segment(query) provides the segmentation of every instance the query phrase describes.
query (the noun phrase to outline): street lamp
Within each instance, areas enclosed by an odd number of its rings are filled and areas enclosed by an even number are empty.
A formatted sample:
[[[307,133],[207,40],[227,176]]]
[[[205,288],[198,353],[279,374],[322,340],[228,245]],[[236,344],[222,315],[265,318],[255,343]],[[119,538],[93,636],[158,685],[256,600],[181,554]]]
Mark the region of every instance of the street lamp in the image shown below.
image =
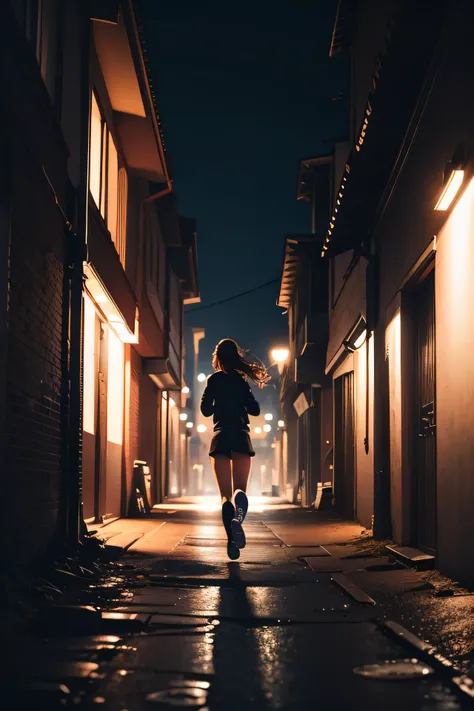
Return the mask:
[[[289,353],[289,349],[283,347],[281,348],[276,348],[272,349],[270,354],[271,358],[274,363],[281,364],[285,363],[288,357]]]

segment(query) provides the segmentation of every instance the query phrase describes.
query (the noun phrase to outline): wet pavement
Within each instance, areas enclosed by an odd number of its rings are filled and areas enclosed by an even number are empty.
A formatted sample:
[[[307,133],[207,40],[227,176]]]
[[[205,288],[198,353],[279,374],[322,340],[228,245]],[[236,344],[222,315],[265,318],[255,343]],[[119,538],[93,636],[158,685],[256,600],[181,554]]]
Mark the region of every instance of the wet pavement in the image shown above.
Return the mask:
[[[453,587],[434,573],[408,571],[372,544],[368,535],[359,526],[344,523],[331,514],[262,506],[249,515],[246,527],[248,545],[238,562],[229,562],[218,512],[211,507],[157,509],[149,520],[115,522],[98,533],[109,544],[101,549],[110,562],[90,567],[95,577],[77,576],[77,586],[64,597],[31,615],[30,624],[17,639],[2,670],[9,708],[47,708],[110,709],[116,711],[181,708],[210,710],[257,709],[390,709],[455,711],[474,707],[467,679],[462,693],[454,681],[462,674],[426,647],[417,649],[415,644],[382,624],[392,619],[425,638],[467,669],[473,645],[472,597],[454,588],[455,596],[439,597],[439,591],[452,595]]]

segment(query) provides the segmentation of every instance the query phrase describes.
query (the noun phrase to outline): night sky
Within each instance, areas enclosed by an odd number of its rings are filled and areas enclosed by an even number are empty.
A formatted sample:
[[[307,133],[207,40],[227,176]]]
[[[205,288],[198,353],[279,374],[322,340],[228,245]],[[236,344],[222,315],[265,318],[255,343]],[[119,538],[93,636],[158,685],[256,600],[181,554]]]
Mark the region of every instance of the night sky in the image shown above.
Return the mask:
[[[197,218],[201,301],[202,307],[281,276],[284,234],[310,232],[309,205],[295,201],[299,160],[330,151],[332,142],[343,133],[343,101],[337,99],[345,91],[342,59],[328,57],[336,0],[282,0],[279,4],[261,0],[231,4],[185,0],[168,1],[142,0],[149,56],[169,160],[182,216]],[[267,362],[269,347],[287,340],[287,318],[275,304],[279,283],[229,303],[203,310],[188,306],[185,319],[188,334],[193,325],[206,328],[206,340],[201,342],[202,354],[201,369],[210,373],[210,355],[217,340],[230,335]]]

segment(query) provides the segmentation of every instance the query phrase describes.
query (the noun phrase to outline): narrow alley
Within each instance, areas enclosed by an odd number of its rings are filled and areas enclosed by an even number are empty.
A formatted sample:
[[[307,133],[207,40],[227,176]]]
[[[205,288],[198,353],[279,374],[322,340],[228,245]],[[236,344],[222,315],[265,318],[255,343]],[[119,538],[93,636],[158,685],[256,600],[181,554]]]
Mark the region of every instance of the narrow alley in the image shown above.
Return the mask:
[[[9,679],[12,702],[7,708],[30,708],[33,700],[36,708],[100,708],[123,711],[153,708],[250,709],[435,709],[449,711],[470,707],[471,689],[461,674],[469,669],[468,641],[471,636],[473,598],[453,585],[445,598],[446,584],[434,571],[413,571],[397,562],[358,525],[344,522],[328,512],[305,511],[278,499],[253,498],[246,528],[248,543],[239,562],[228,562],[218,502],[205,498],[175,502],[173,509],[160,504],[150,517],[139,520],[119,520],[98,529],[103,558],[108,560],[101,569],[103,578],[90,581],[83,570],[69,602],[49,605],[34,620],[35,633],[24,637],[24,647],[17,650],[24,662],[3,668]],[[422,618],[424,634],[431,630],[433,646],[443,643],[450,662],[416,636],[416,616]]]

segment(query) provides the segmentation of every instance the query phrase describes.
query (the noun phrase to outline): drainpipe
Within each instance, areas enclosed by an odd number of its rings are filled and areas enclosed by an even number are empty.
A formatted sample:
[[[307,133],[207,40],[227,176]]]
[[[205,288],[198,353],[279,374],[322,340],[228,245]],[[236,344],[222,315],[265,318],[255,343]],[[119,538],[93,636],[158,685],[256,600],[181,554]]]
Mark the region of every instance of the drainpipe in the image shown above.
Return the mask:
[[[88,186],[89,178],[90,83],[89,79],[90,41],[91,28],[88,13],[84,11],[80,30],[82,38],[81,49],[81,67],[80,132],[80,178],[77,194],[76,228],[71,254],[70,315],[70,379],[69,452],[70,484],[68,494],[68,541],[72,548],[77,548],[86,531],[82,513],[82,410],[83,380],[82,376],[83,362],[82,356],[83,344],[82,318],[83,314],[83,264],[87,257],[87,238],[89,191]]]

